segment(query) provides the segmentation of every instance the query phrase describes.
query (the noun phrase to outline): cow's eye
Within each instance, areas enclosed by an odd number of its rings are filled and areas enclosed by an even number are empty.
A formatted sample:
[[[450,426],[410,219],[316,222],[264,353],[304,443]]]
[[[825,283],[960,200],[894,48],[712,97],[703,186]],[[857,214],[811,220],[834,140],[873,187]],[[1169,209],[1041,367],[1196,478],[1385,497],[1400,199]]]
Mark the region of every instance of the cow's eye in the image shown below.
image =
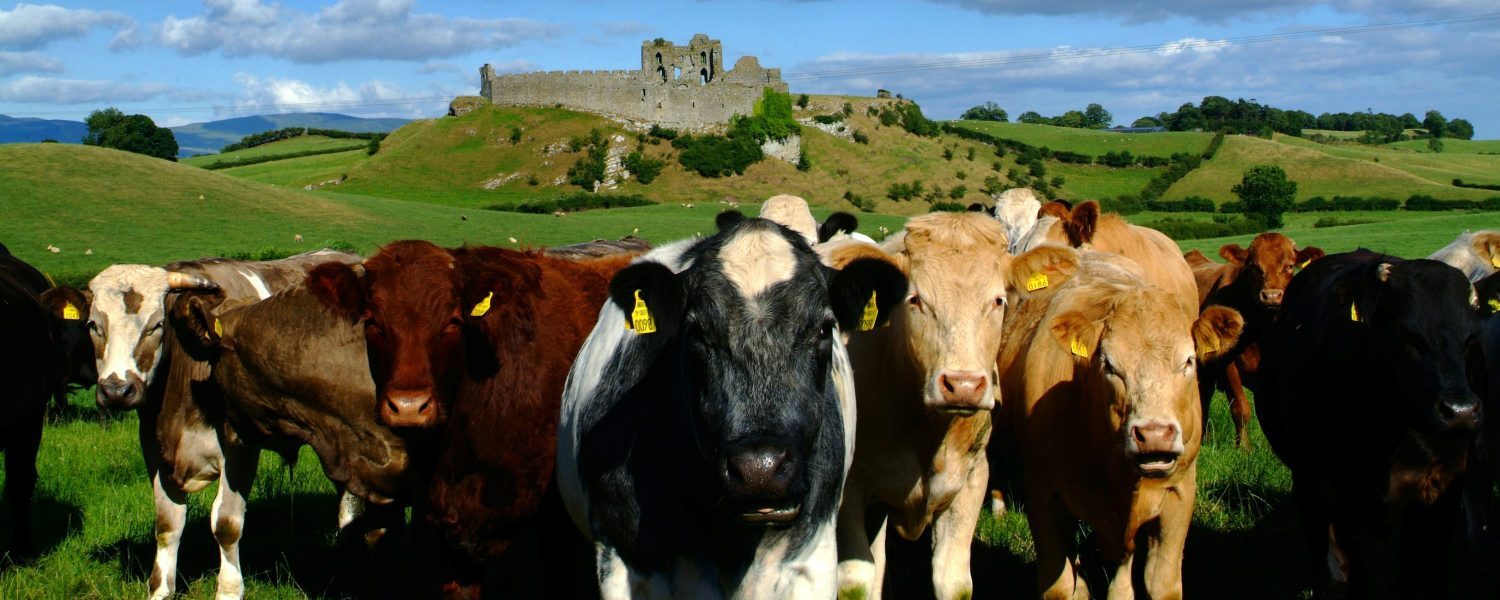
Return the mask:
[[[163,328],[164,321],[156,321],[148,330],[148,334],[155,334],[160,333]]]
[[[1186,360],[1183,368],[1184,372],[1189,372],[1194,369],[1197,363],[1196,357],[1190,356]]]
[[[462,327],[463,321],[459,318],[455,317],[446,324],[444,328],[444,333],[450,333],[457,332]]]
[[[1005,296],[997,296],[994,300],[994,306],[998,308],[1005,307],[1007,300]]]
[[[909,304],[912,308],[920,311],[923,305],[922,301],[919,295],[913,293],[908,299]]]
[[[1106,374],[1115,377],[1120,377],[1120,373],[1109,359],[1107,356],[1101,356],[1103,369]]]
[[[88,328],[91,333],[97,336],[102,336],[103,334],[101,329],[96,321],[90,320],[88,323]]]
[[[367,321],[365,325],[367,335],[375,337],[379,337],[383,336],[384,332],[383,328],[377,323],[373,321]]]
[[[828,318],[823,321],[819,333],[819,339],[826,339],[831,338],[832,332],[836,322],[833,318]]]

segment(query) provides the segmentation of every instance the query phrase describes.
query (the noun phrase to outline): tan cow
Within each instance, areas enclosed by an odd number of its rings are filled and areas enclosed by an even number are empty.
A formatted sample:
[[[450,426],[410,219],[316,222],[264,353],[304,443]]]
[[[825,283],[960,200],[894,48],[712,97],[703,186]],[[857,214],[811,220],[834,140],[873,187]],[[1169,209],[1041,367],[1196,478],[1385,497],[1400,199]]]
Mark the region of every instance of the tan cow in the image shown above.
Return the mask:
[[[937,213],[910,219],[904,231],[881,247],[853,241],[833,242],[819,249],[836,269],[858,258],[875,257],[892,262],[909,277],[910,292],[891,318],[891,326],[853,335],[847,346],[855,375],[858,420],[854,456],[838,518],[839,592],[878,599],[884,570],[885,528],[889,526],[905,539],[915,540],[933,526],[933,583],[937,598],[946,600],[971,596],[970,546],[988,480],[989,467],[985,453],[991,430],[991,409],[995,406],[994,371],[1008,302],[1026,291],[1028,280],[1076,261],[1076,251],[1049,246],[1016,258],[1009,255],[1001,224],[981,213]],[[873,540],[866,529],[866,511],[889,514]]]
[[[1462,271],[1471,282],[1476,282],[1485,277],[1500,270],[1500,230],[1484,230],[1473,232],[1464,232],[1455,241],[1433,253],[1428,258],[1449,264]]]
[[[1006,325],[1006,344],[999,359],[1004,407],[1021,449],[1029,523],[1037,548],[1039,588],[1044,599],[1090,597],[1084,580],[1074,571],[1078,559],[1070,550],[1079,520],[1094,528],[1105,560],[1120,562],[1107,597],[1130,598],[1137,593],[1154,598],[1181,598],[1181,560],[1196,493],[1196,459],[1201,439],[1195,368],[1199,361],[1232,346],[1244,322],[1234,310],[1214,306],[1200,316],[1183,313],[1173,295],[1150,283],[1143,268],[1124,257],[1085,251],[1073,276],[1018,304]],[[1144,560],[1144,590],[1133,589],[1134,560]]]

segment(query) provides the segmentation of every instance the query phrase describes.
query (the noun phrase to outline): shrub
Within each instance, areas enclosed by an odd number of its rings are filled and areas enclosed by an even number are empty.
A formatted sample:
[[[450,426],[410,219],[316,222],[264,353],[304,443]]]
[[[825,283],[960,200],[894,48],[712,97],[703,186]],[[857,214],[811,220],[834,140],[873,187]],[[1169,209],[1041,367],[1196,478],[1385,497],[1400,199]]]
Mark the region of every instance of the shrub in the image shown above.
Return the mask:
[[[948,197],[952,199],[957,200],[964,198],[967,194],[968,191],[966,185],[957,185],[949,191]],[[1500,201],[1500,198],[1496,199]]]
[[[665,165],[665,161],[648,157],[638,150],[626,155],[622,162],[623,166],[629,171],[643,184],[650,184],[661,172]]]
[[[1132,166],[1136,160],[1134,156],[1127,150],[1117,152],[1111,151],[1098,158],[1099,164],[1115,168],[1120,168]]]
[[[1225,222],[1213,221],[1203,221],[1179,218],[1169,218],[1142,224],[1143,226],[1155,229],[1175,240],[1197,239],[1223,237],[1258,233],[1266,227],[1259,219],[1242,217]]]
[[[841,113],[833,113],[826,115],[815,115],[812,119],[815,123],[829,125],[844,122],[844,115]]]
[[[1500,184],[1482,184],[1468,183],[1459,178],[1452,179],[1452,185],[1456,187],[1460,187],[1478,189],[1493,190],[1500,191]]]
[[[1102,210],[1108,212],[1112,212],[1127,216],[1139,213],[1145,210],[1145,204],[1140,198],[1129,195],[1121,195],[1111,199],[1106,198],[1099,201]]]
[[[1407,199],[1404,208],[1410,211],[1436,211],[1480,208],[1480,202],[1469,200],[1440,200],[1424,194],[1416,194]]]
[[[797,97],[796,104],[799,109],[806,109],[809,103],[810,99],[807,94],[803,93]]]
[[[576,192],[551,199],[531,201],[519,204],[497,204],[484,207],[488,210],[534,214],[550,214],[558,211],[577,212],[588,210],[655,205],[655,202],[638,195],[623,195],[595,194],[583,192]]]
[[[869,140],[868,136],[862,132],[858,130],[854,130],[851,135],[853,140],[857,143],[862,144],[868,144]]]
[[[1225,135],[1225,131],[1218,131],[1210,142],[1201,156],[1203,160],[1209,160],[1213,158],[1222,145]]]
[[[842,108],[842,113],[846,116],[852,116],[854,112],[851,102],[844,102]]]
[[[1166,171],[1151,180],[1145,187],[1139,195],[1144,199],[1156,199],[1166,192],[1172,185],[1198,167],[1201,163],[1201,157],[1182,153],[1174,153],[1171,158],[1171,164]]]
[[[809,172],[812,166],[812,162],[808,151],[805,147],[800,153],[798,161],[796,165],[796,169],[801,172]]]
[[[975,147],[971,146],[967,150],[966,155],[966,159],[972,162],[975,158],[976,152]]]
[[[368,156],[372,156],[376,154],[380,149],[380,138],[372,138],[369,142],[367,146],[366,152]]]
[[[1052,158],[1061,162],[1073,164],[1090,164],[1094,163],[1096,159],[1091,156],[1079,153],[1067,151],[1056,151],[1052,153]]]
[[[509,139],[512,144],[518,144],[522,139],[522,129],[519,127],[511,127]]]
[[[1146,210],[1157,212],[1202,212],[1213,213],[1217,208],[1211,200],[1197,196],[1191,196],[1178,200],[1149,200],[1144,203]]]
[[[1313,228],[1322,228],[1375,223],[1380,221],[1375,219],[1359,218],[1354,218],[1342,219],[1334,217],[1322,217],[1313,223]]]
[[[954,155],[954,154],[951,148],[947,148],[945,147],[943,151],[942,156],[946,161],[951,161]]]
[[[957,170],[954,177],[962,181],[966,179],[967,173],[963,170]]]
[[[648,130],[647,135],[656,138],[670,141],[674,140],[678,137],[678,133],[676,130],[660,127],[659,125],[653,124],[651,128]]]
[[[718,177],[742,174],[748,166],[760,160],[763,156],[759,143],[750,138],[741,136],[727,137],[716,135],[706,135],[698,136],[686,135],[674,140],[673,145],[681,150],[678,156],[679,163],[687,169],[695,172],[704,177]]]
[[[961,203],[947,202],[933,202],[930,207],[932,211],[955,212],[964,212],[967,210],[967,206]]]

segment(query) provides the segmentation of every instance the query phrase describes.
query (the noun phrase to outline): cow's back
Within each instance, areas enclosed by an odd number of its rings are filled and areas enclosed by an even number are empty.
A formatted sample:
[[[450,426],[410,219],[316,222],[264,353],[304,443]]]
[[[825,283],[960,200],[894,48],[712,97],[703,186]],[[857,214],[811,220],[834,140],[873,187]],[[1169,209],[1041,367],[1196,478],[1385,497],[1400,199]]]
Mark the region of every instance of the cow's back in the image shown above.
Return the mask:
[[[579,263],[531,255],[519,271],[535,277],[533,286],[514,288],[505,303],[512,312],[491,311],[480,324],[491,341],[493,356],[468,358],[469,375],[461,381],[446,428],[429,495],[433,512],[428,518],[442,530],[447,538],[478,560],[504,551],[515,539],[519,528],[535,523],[545,497],[555,497],[552,486],[557,447],[556,439],[563,385],[576,355],[595,324],[601,306],[607,299],[610,276],[633,260],[634,255],[619,255]],[[558,505],[556,517],[566,530],[572,529]]]
[[[249,442],[287,452],[307,443],[316,451],[329,478],[360,497],[377,501],[395,499],[410,492],[404,479],[408,464],[405,440],[376,420],[375,387],[370,374],[362,326],[334,314],[304,287],[299,285],[275,294],[269,299],[225,311],[220,318],[223,329],[222,353],[214,364],[214,376],[224,394],[227,416],[236,433]]]
[[[327,262],[358,263],[361,259],[358,255],[332,250],[318,250],[282,259],[266,261],[251,261],[211,258],[171,263],[164,268],[171,272],[180,272],[202,277],[218,285],[226,300],[259,300],[300,283],[305,279],[308,271],[319,264]]]
[[[0,418],[0,447],[7,445],[19,436],[40,435],[40,416],[44,410],[46,395],[60,373],[56,371],[60,361],[54,359],[53,339],[55,334],[51,316],[27,285],[4,273],[0,273],[0,376],[5,382],[6,389],[0,396],[3,401],[4,418]]]
[[[1118,254],[1130,259],[1139,266],[1141,276],[1146,280],[1171,293],[1183,306],[1184,310],[1190,317],[1198,314],[1198,297],[1199,289],[1192,270],[1173,241],[1157,230],[1130,224],[1117,215],[1108,214],[1100,216],[1092,244],[1096,250]]]

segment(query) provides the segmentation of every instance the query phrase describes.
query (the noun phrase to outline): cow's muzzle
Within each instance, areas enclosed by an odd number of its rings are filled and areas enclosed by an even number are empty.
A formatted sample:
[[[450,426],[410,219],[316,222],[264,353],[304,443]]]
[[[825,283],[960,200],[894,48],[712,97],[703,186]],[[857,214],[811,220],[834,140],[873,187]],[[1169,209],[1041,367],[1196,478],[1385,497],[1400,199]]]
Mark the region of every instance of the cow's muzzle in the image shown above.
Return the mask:
[[[794,483],[800,474],[802,460],[796,449],[787,444],[776,441],[761,440],[732,445],[726,452],[722,475],[726,486],[743,510],[739,513],[742,521],[750,523],[784,523],[795,519],[800,511],[798,504],[790,497]]]
[[[1284,294],[1284,290],[1278,289],[1263,289],[1259,295],[1259,300],[1264,306],[1271,307],[1280,307]]]
[[[399,390],[390,390],[385,394],[380,407],[380,418],[387,426],[395,428],[429,428],[438,424],[438,412],[434,395],[431,391]]]
[[[1127,439],[1126,452],[1134,460],[1138,473],[1144,477],[1165,477],[1175,469],[1178,459],[1184,450],[1180,426],[1175,420],[1148,419],[1135,419],[1128,424],[1129,435]]]
[[[116,373],[97,382],[96,395],[96,403],[101,409],[128,410],[136,408],[140,405],[144,397],[144,383],[140,376],[134,373],[128,373],[123,377]]]
[[[1450,431],[1473,431],[1479,428],[1483,419],[1482,410],[1477,397],[1472,394],[1457,394],[1441,397],[1435,409],[1437,420],[1443,430]]]
[[[995,406],[989,385],[989,378],[985,373],[977,371],[947,370],[939,373],[936,378],[937,395],[940,401],[934,408],[945,413],[960,415],[970,415],[982,410],[990,410]]]

